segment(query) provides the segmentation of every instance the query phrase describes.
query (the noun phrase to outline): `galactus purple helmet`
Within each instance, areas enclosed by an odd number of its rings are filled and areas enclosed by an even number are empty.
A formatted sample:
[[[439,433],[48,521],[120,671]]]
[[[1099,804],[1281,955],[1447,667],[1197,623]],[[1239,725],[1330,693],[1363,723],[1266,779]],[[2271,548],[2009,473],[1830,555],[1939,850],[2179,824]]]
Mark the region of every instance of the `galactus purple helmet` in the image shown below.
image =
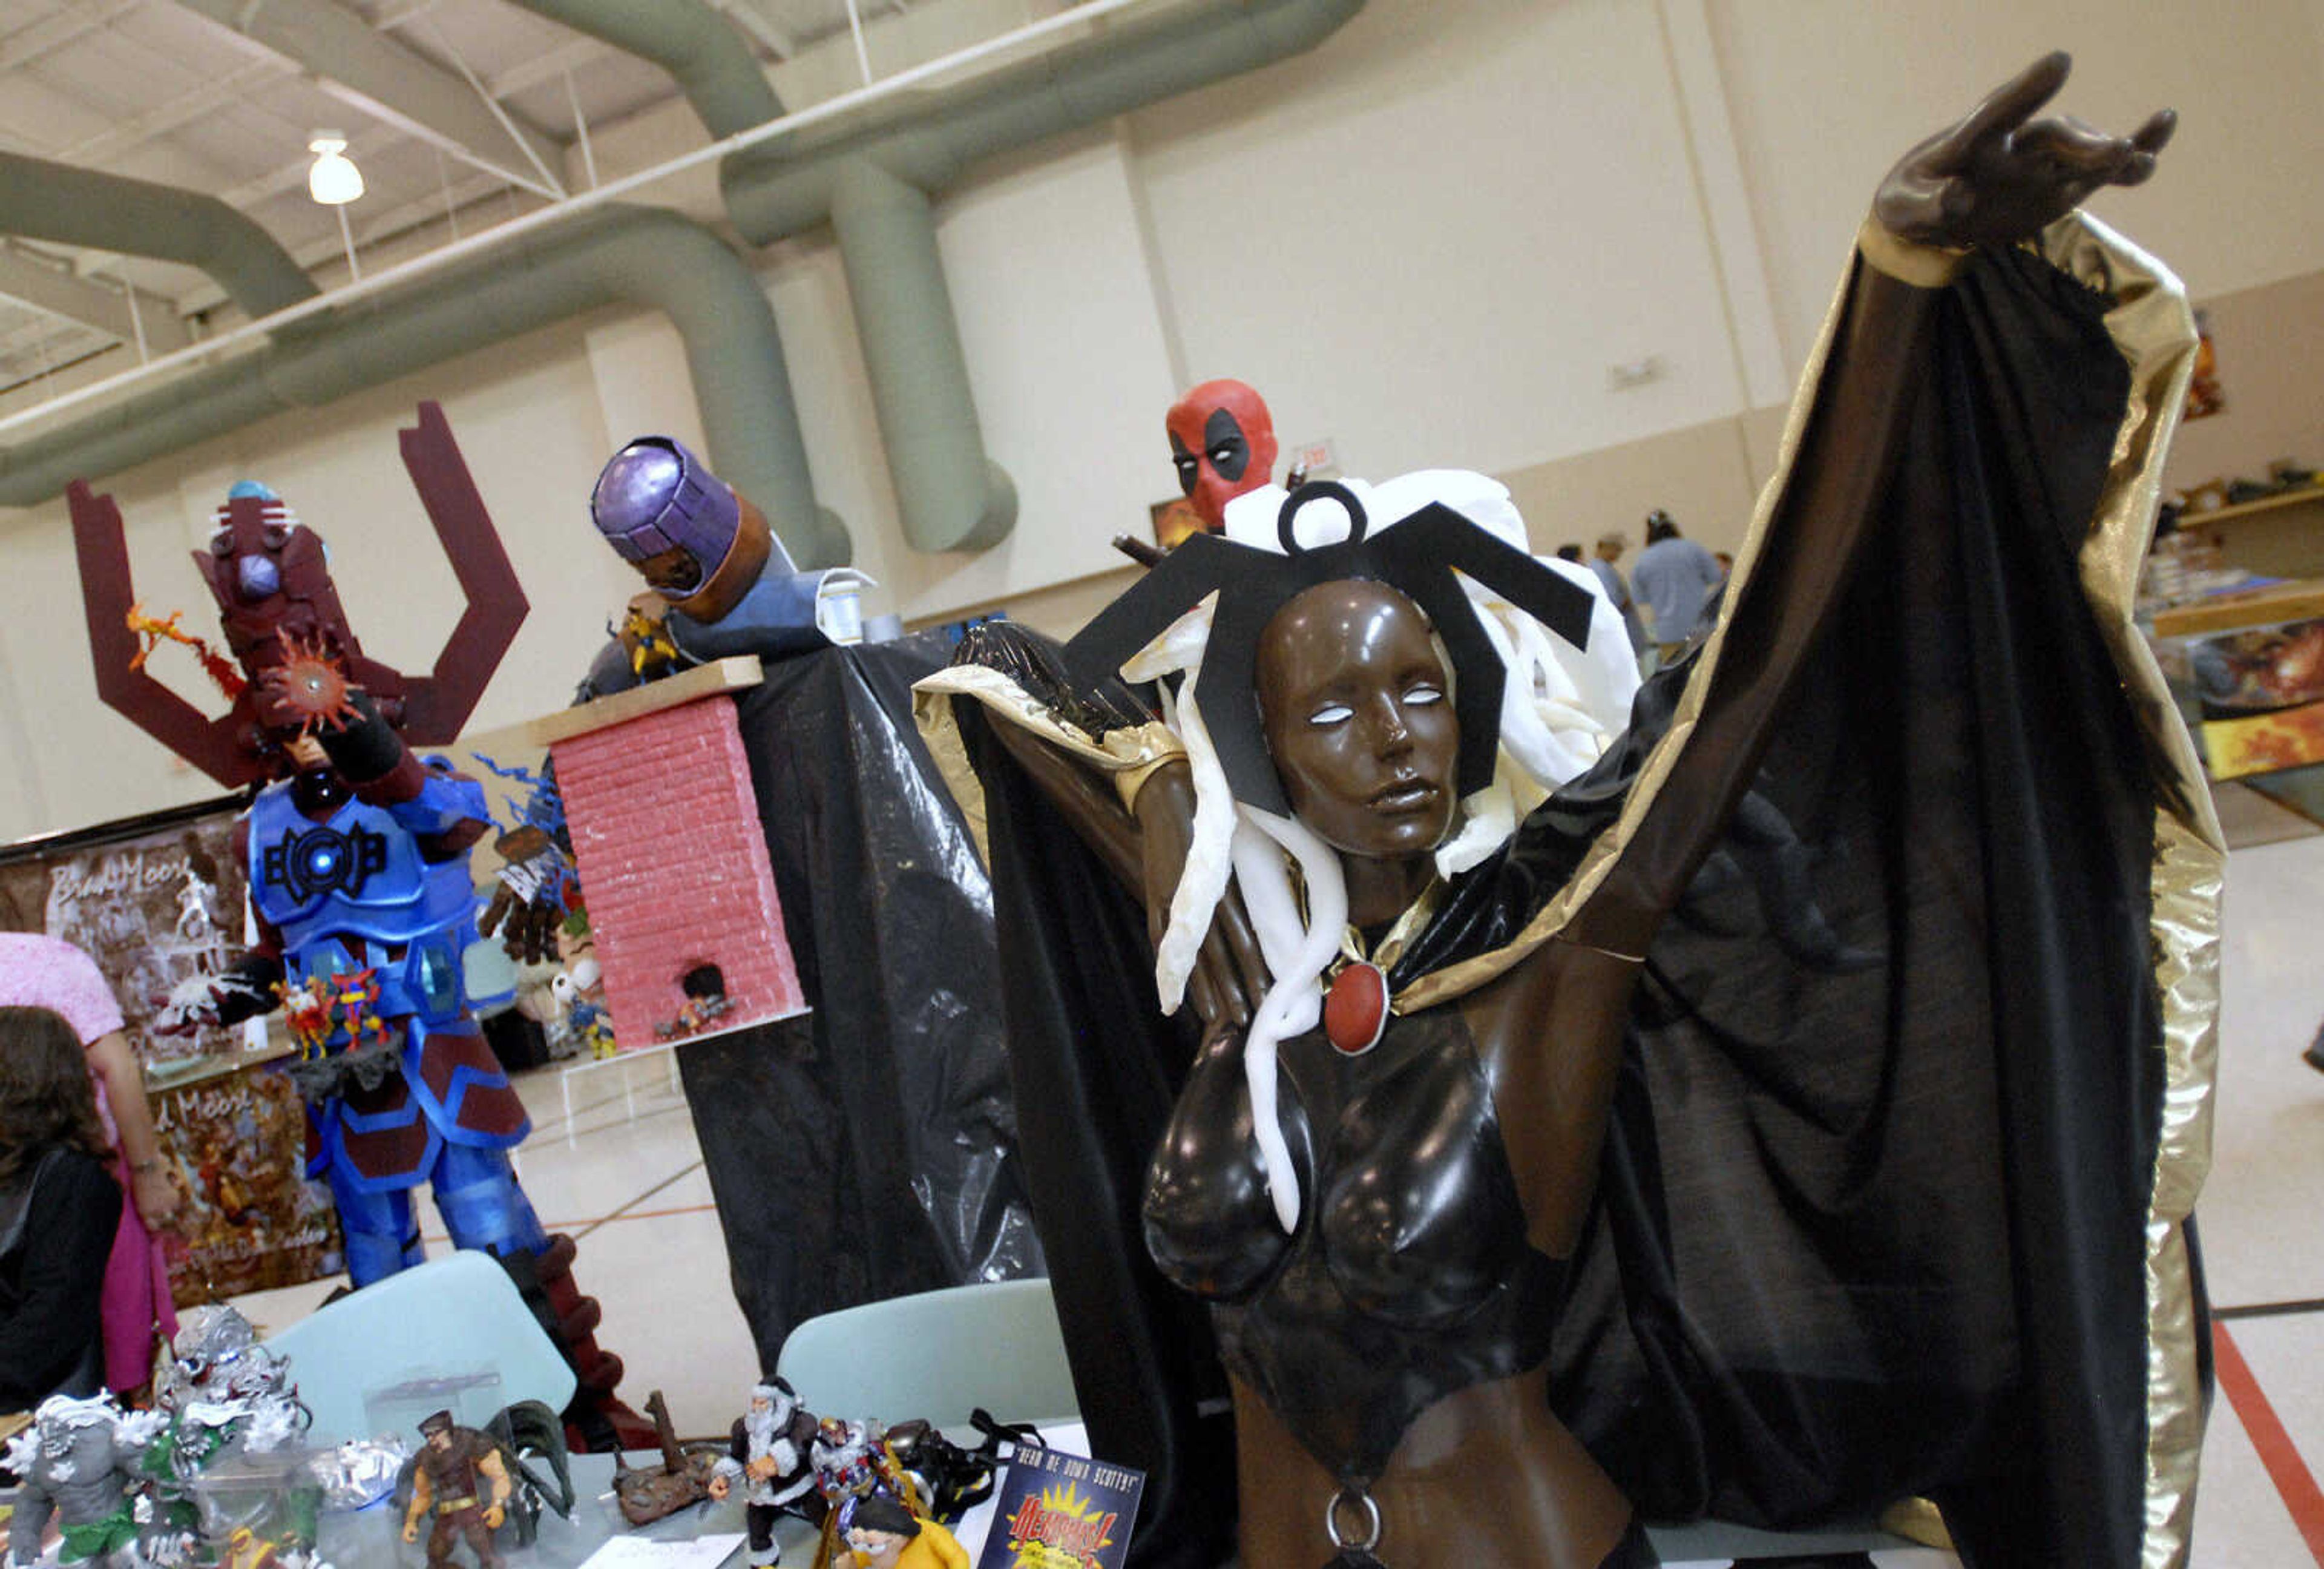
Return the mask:
[[[673,438],[648,437],[631,441],[608,462],[597,480],[590,503],[594,522],[617,553],[637,567],[676,549],[685,550],[696,563],[698,577],[708,577],[732,549],[741,523],[736,493],[709,471],[702,460]]]

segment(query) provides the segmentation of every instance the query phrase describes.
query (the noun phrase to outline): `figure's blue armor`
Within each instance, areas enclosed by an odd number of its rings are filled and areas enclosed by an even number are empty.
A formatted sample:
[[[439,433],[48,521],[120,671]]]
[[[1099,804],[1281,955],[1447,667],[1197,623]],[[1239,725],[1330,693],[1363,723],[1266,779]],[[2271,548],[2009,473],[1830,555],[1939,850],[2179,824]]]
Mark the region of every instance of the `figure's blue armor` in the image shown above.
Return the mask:
[[[379,993],[370,1011],[401,1040],[397,1072],[374,1090],[351,1088],[312,1107],[318,1134],[309,1174],[328,1176],[346,1235],[350,1276],[358,1287],[420,1260],[410,1189],[429,1180],[456,1246],[538,1253],[547,1241],[505,1154],[530,1131],[521,1103],[467,1010],[462,955],[478,937],[466,854],[429,862],[420,841],[489,817],[481,786],[431,766],[416,798],[383,808],[349,798],[319,823],[299,811],[289,783],[263,790],[247,816],[249,884],[257,910],[281,937],[287,986],[315,979],[331,995],[346,977],[369,968]],[[340,1021],[322,1049],[334,1057],[361,1046]]]

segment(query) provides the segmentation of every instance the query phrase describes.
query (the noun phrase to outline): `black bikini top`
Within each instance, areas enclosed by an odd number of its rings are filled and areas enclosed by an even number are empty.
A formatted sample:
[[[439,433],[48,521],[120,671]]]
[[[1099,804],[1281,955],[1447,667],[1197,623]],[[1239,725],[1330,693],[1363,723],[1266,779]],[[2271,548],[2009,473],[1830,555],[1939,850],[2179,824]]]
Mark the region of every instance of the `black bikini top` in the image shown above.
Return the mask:
[[[1348,1484],[1365,1484],[1379,1473],[1408,1426],[1425,1407],[1460,1389],[1526,1371],[1547,1356],[1564,1269],[1532,1248],[1485,1076],[1457,1008],[1443,1007],[1392,1022],[1380,1043],[1362,1057],[1344,1057],[1317,1030],[1283,1043],[1279,1055],[1281,1121],[1303,1187],[1299,1230],[1286,1236],[1274,1216],[1257,1151],[1239,1036],[1212,1041],[1194,1066],[1149,1170],[1144,1209],[1148,1251],[1174,1284],[1213,1301],[1223,1358],[1268,1404],[1308,1451]]]

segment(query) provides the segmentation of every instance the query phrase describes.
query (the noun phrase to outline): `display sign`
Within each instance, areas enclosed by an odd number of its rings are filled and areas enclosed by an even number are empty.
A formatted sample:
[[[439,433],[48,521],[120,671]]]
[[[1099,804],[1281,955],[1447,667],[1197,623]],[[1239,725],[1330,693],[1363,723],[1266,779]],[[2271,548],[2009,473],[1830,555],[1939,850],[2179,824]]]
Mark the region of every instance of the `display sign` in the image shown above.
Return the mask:
[[[243,946],[244,871],[232,848],[236,813],[228,808],[164,828],[83,847],[57,847],[19,872],[37,878],[12,904],[40,897],[38,918],[23,925],[72,944],[89,955],[111,985],[133,1047],[150,1072],[161,1079],[186,1072],[206,1059],[232,1060],[244,1045],[239,1029],[206,1029],[184,1037],[156,1036],[147,1028],[175,986],[193,975],[221,971]]]
[[[233,843],[242,802],[232,798],[12,846],[0,855],[0,928],[42,932],[78,946],[94,959],[124,1015],[125,1034],[144,1068],[161,1152],[188,1196],[175,1226],[185,1244],[171,1246],[171,1288],[180,1307],[253,1290],[302,1284],[342,1269],[340,1232],[327,1187],[303,1177],[309,1136],[306,1109],[290,1082],[278,1072],[252,1065],[244,1028],[264,1042],[263,1026],[201,1029],[189,1036],[158,1036],[149,1026],[174,987],[191,976],[222,971],[244,947],[244,876]]]
[[[152,1097],[161,1157],[176,1174],[187,1199],[174,1225],[185,1245],[171,1251],[171,1281],[173,1298],[181,1308],[251,1291],[302,1284],[336,1274],[344,1267],[337,1218],[327,1186],[304,1177],[309,1136],[307,1110],[286,1075],[262,1066],[218,1075],[198,1083],[156,1092]]]
[[[999,1491],[995,1514],[977,1569],[1122,1569],[1145,1476],[1144,1472],[1029,1444],[1018,1445]]]

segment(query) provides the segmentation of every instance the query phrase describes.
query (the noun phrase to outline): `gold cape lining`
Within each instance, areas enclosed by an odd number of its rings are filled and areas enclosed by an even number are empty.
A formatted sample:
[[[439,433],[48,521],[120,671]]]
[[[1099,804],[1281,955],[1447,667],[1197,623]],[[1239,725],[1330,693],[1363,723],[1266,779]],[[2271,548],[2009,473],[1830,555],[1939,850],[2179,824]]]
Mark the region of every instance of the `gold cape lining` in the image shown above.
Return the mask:
[[[2184,408],[2198,338],[2183,286],[2166,268],[2093,218],[2075,213],[2044,234],[2042,252],[2054,265],[2115,299],[2105,325],[2132,371],[2131,392],[2101,501],[2080,555],[2080,572],[2151,751],[2158,791],[2150,885],[2150,931],[2163,1031],[2166,1086],[2145,1231],[2148,1322],[2145,1522],[2142,1562],[2150,1569],[2170,1569],[2187,1561],[2202,1433],[2192,1273],[2181,1228],[2209,1167],[2218,999],[2219,912],[2226,862],[2225,843],[2196,750],[2133,614],[2136,586],[2161,497],[2163,459]]]

